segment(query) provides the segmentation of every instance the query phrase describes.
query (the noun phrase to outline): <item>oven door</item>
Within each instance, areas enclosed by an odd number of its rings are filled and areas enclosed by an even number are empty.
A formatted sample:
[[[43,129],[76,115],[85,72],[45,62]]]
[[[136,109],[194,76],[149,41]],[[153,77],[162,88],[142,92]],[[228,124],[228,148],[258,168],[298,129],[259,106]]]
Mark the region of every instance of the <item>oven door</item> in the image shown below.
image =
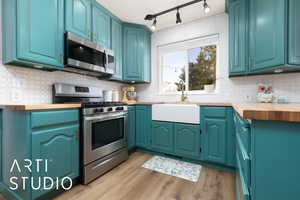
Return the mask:
[[[85,165],[102,158],[122,148],[126,147],[126,130],[125,126],[127,122],[127,112],[122,112],[120,113],[115,113],[103,114],[95,116],[85,116],[84,119],[84,163]]]

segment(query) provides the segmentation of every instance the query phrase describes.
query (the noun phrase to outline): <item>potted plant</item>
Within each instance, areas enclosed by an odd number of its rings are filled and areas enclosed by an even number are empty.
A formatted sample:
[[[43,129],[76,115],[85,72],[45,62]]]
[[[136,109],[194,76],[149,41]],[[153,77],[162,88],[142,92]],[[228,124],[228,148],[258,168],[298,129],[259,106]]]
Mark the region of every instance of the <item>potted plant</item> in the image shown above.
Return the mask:
[[[205,85],[204,86],[204,90],[207,92],[214,92],[215,88],[215,80],[216,79],[212,78],[207,80]]]

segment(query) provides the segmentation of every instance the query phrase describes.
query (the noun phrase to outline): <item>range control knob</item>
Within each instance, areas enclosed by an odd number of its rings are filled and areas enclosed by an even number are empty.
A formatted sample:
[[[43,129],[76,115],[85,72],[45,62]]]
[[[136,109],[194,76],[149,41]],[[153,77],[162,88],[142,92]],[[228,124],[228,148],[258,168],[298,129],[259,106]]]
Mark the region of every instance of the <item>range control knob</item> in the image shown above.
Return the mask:
[[[117,107],[116,110],[119,111],[124,110],[124,107]]]
[[[104,109],[103,108],[99,108],[94,110],[96,111],[94,112],[99,113],[104,112]]]
[[[106,110],[110,112],[111,111],[113,111],[113,107],[112,109],[111,107]]]

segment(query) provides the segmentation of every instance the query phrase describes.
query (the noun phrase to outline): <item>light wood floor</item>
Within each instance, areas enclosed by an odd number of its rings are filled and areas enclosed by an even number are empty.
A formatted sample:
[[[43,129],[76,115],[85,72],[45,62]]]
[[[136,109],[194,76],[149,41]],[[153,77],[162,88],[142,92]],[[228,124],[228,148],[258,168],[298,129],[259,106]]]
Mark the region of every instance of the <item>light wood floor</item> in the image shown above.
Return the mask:
[[[200,176],[199,181],[195,183],[171,176],[145,169],[141,167],[143,163],[153,156],[138,152],[131,155],[129,160],[90,184],[86,186],[80,185],[75,187],[71,190],[60,195],[55,200],[127,200],[235,200],[235,175],[228,173],[203,167]]]

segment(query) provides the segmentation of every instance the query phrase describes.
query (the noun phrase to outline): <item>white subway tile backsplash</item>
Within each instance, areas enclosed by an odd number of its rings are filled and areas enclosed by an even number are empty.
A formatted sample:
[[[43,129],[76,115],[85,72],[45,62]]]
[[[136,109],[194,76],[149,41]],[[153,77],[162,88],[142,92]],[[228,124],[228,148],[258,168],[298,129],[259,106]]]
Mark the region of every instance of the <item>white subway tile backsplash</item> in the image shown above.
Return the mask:
[[[118,90],[120,93],[122,84],[109,81],[99,80],[97,78],[64,72],[57,71],[53,72],[42,71],[33,69],[19,67],[0,65],[0,104],[43,104],[52,103],[52,85],[57,82],[72,84],[92,86],[100,87],[106,90]]]

